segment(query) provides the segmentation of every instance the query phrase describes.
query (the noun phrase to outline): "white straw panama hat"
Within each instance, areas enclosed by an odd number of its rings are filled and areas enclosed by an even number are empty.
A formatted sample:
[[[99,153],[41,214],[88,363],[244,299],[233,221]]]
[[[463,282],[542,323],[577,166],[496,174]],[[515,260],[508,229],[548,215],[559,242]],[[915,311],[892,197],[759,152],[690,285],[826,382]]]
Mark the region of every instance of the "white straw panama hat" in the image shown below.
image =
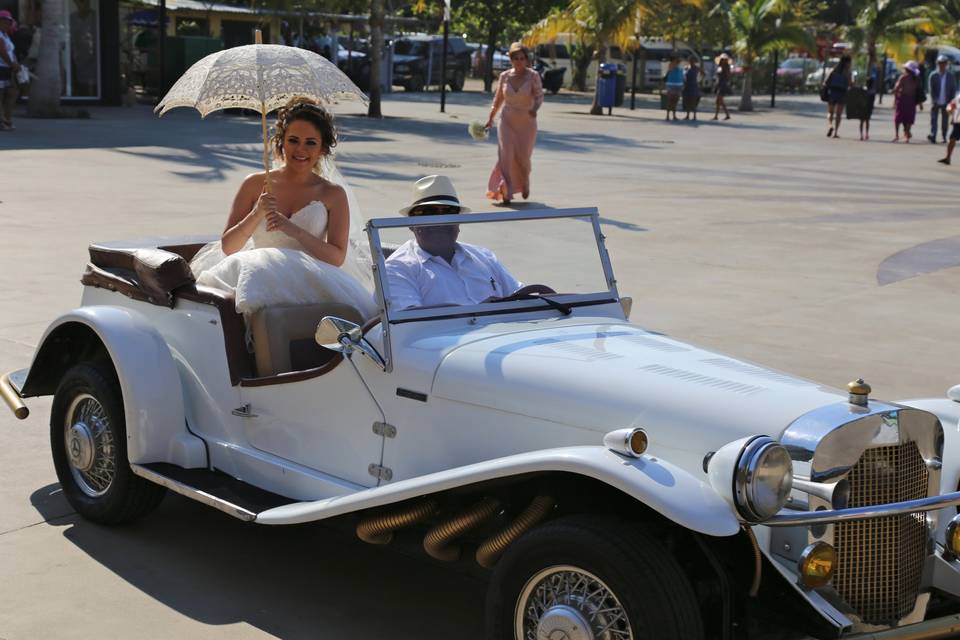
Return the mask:
[[[424,205],[443,205],[460,207],[460,213],[469,213],[471,210],[460,203],[456,191],[450,178],[442,175],[432,175],[421,178],[414,183],[411,204],[398,210],[401,215],[409,215],[410,210],[416,207]]]

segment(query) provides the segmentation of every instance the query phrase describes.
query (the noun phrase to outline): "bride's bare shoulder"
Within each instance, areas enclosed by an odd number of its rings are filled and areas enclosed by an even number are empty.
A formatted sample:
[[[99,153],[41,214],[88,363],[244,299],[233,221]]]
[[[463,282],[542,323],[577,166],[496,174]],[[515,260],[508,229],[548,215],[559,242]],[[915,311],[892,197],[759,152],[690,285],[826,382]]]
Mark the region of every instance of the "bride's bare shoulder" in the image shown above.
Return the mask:
[[[343,187],[324,178],[319,178],[318,188],[320,198],[328,208],[328,210],[338,208],[347,202],[346,192]]]
[[[241,183],[240,190],[245,192],[250,191],[255,191],[259,194],[262,190],[266,180],[266,173],[264,171],[248,174]]]

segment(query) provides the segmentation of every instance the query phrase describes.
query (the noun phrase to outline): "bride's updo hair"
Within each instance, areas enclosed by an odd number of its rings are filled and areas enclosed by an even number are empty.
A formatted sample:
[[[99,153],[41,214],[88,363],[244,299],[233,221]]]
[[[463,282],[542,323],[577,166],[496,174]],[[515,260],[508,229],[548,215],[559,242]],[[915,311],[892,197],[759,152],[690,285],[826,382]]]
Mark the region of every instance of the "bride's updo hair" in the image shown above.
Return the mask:
[[[283,161],[283,142],[285,138],[287,129],[291,123],[300,120],[310,123],[320,132],[323,156],[329,154],[337,143],[337,135],[332,114],[312,100],[304,97],[294,97],[285,106],[279,109],[276,124],[276,131],[272,138],[275,155],[279,161]]]

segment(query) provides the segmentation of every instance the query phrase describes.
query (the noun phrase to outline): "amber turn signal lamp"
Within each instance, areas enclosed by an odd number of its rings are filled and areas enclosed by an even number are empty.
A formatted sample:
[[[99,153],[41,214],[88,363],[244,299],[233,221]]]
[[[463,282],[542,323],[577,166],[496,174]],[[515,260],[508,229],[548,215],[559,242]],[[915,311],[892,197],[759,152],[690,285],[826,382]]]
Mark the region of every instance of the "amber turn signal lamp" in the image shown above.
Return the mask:
[[[811,589],[825,586],[831,581],[836,564],[836,552],[834,547],[824,542],[817,542],[805,548],[801,555],[799,563],[799,580],[802,587]]]
[[[644,430],[640,428],[629,428],[625,429],[621,429],[607,433],[603,439],[604,445],[613,451],[620,454],[632,457],[639,457],[646,451],[649,442],[648,437]]]
[[[960,515],[957,515],[947,524],[944,544],[947,554],[952,559],[957,559],[960,555]]]

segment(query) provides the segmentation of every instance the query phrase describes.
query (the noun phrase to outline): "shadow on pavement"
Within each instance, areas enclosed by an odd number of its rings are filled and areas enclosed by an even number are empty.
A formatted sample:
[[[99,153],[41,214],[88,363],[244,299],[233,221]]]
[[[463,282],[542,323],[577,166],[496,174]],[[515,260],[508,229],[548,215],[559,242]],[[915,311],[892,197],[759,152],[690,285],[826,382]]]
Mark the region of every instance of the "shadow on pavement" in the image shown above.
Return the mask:
[[[482,578],[442,567],[431,561],[364,544],[349,532],[350,521],[341,520],[337,527],[313,524],[275,527],[245,523],[177,495],[168,494],[157,510],[141,520],[123,527],[106,527],[87,522],[71,511],[57,484],[41,487],[31,495],[31,503],[51,526],[62,527],[64,537],[93,559],[148,596],[183,615],[210,626],[244,622],[279,638],[406,638],[415,639],[480,638],[482,634],[482,605],[486,586]],[[408,593],[415,589],[422,606],[412,610],[409,597],[392,599],[389,594]]]

